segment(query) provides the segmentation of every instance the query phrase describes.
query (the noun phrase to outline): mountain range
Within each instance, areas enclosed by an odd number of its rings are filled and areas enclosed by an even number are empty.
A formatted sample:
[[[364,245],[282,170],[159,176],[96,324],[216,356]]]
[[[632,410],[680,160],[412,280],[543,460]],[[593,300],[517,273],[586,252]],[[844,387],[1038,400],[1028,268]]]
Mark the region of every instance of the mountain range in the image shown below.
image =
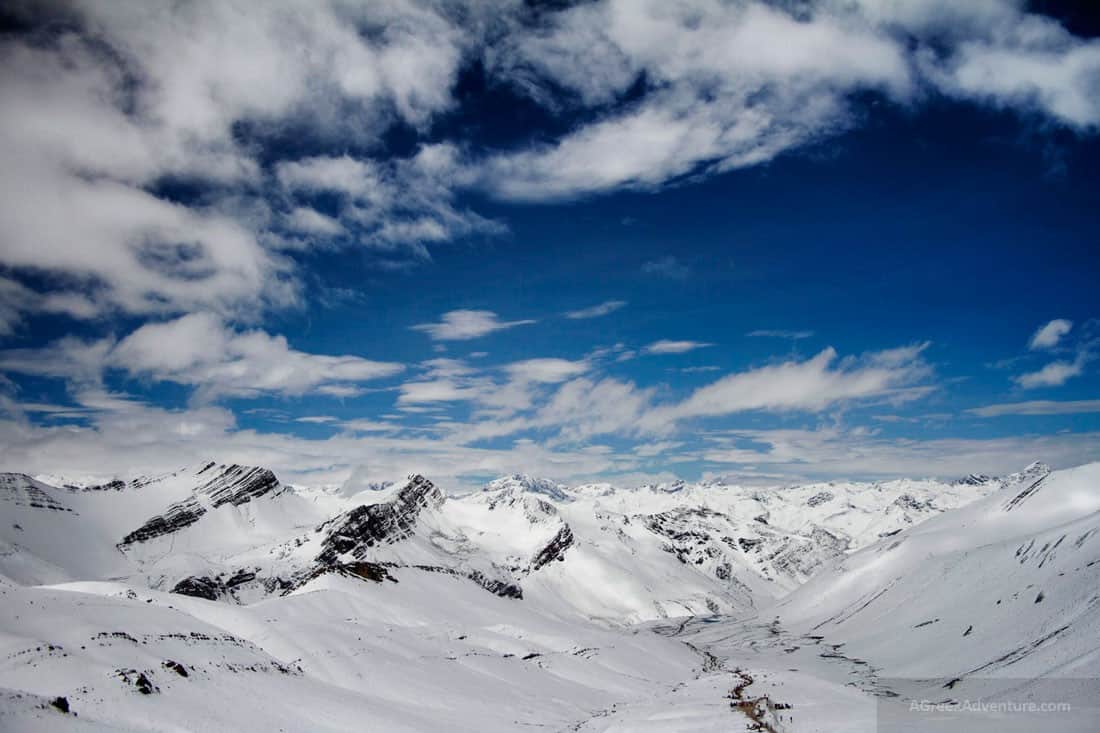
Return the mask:
[[[6,730],[514,730],[533,725],[553,730],[868,730],[906,700],[1032,694],[1061,678],[1078,704],[1067,725],[1092,723],[1100,648],[1100,463],[1054,472],[1040,463],[1005,477],[972,475],[956,481],[833,482],[758,488],[713,481],[620,488],[607,484],[564,485],[523,474],[500,478],[471,493],[449,494],[423,475],[354,493],[284,484],[266,468],[208,462],[159,475],[89,485],[56,477],[0,474],[0,619],[0,726]]]

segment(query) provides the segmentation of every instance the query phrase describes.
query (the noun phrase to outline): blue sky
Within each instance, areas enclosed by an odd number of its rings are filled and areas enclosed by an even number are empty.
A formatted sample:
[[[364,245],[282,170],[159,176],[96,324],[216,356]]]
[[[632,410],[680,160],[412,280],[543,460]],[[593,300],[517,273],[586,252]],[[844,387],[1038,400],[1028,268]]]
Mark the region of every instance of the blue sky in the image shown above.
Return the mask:
[[[3,20],[0,143],[5,161],[0,221],[0,448],[4,469],[100,476],[162,470],[206,458],[269,465],[293,481],[366,483],[418,470],[457,487],[518,470],[565,480],[645,481],[725,475],[746,482],[1007,472],[1039,459],[1060,466],[1100,459],[1100,260],[1097,256],[1100,50],[1095,19],[1071,4],[864,2],[784,6],[753,2],[587,3],[536,12],[521,3],[275,3],[260,12],[221,2],[155,7],[79,3],[8,11]]]

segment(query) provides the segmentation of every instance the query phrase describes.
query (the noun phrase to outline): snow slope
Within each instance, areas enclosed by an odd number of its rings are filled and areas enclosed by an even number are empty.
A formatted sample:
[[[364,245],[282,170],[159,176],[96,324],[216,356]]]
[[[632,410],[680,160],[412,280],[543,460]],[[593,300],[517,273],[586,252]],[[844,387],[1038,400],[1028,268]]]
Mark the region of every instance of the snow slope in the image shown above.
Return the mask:
[[[398,582],[368,582],[336,576],[316,580],[291,595],[244,607],[98,581],[32,589],[0,584],[0,689],[0,728],[7,730],[67,729],[76,724],[93,729],[189,730],[400,731],[417,730],[510,731],[523,724],[566,726],[613,700],[643,699],[655,687],[670,686],[691,673],[696,657],[682,645],[649,634],[636,636],[548,618],[523,605],[494,596],[461,579],[407,569],[394,574]],[[62,714],[47,702],[63,695],[75,717]]]
[[[776,615],[790,632],[822,636],[843,648],[841,655],[868,661],[879,678],[905,678],[923,681],[899,685],[907,695],[925,694],[934,699],[1026,693],[1041,678],[1093,680],[1079,690],[1066,693],[1091,695],[1092,723],[1100,720],[1100,578],[1100,463],[1044,475],[1026,475],[982,500],[939,516],[845,558],[840,564],[819,574],[767,612]]]

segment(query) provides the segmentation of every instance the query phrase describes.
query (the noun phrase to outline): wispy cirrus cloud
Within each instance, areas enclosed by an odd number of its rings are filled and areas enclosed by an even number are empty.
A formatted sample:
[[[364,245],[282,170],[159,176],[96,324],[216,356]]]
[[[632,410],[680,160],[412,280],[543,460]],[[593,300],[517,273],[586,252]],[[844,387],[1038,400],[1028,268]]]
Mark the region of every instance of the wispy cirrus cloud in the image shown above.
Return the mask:
[[[505,41],[507,51],[494,59],[494,71],[544,105],[553,102],[562,87],[586,106],[610,110],[559,139],[492,156],[484,165],[483,185],[501,197],[524,200],[556,200],[623,188],[651,189],[689,174],[709,174],[757,165],[861,122],[850,101],[855,94],[868,91],[904,105],[919,99],[918,89],[932,88],[959,99],[1041,113],[1068,127],[1088,131],[1100,124],[1100,107],[1087,81],[1100,69],[1100,41],[1075,37],[1050,18],[1025,12],[1013,2],[969,3],[957,8],[932,0],[903,3],[838,3],[825,1],[802,3],[796,13],[770,3],[669,3],[608,0],[571,6],[549,18],[547,25],[520,29]],[[642,80],[647,94],[620,108],[612,104]]]
[[[708,461],[743,466],[767,466],[775,475],[813,478],[841,475],[858,475],[878,477],[919,476],[959,477],[975,472],[999,475],[1020,470],[1033,461],[1040,460],[1055,465],[1072,465],[1083,460],[1100,460],[1100,434],[1093,432],[1040,436],[1018,436],[985,439],[953,438],[896,441],[859,429],[828,427],[815,429],[788,429],[733,431],[713,438],[714,447],[705,453]],[[746,441],[754,447],[744,447]]]
[[[687,279],[691,272],[690,268],[681,262],[674,256],[667,256],[646,262],[641,267],[642,272],[649,275],[675,280],[683,280]]]
[[[761,329],[749,332],[745,335],[749,337],[777,338],[781,339],[800,340],[810,338],[814,335],[814,331],[804,330],[779,330]]]
[[[1068,400],[1064,401],[1042,400],[988,405],[982,407],[967,409],[968,413],[981,417],[997,417],[1009,415],[1023,415],[1027,416],[1044,415],[1057,415],[1091,413],[1100,413],[1100,399],[1095,400]]]
[[[627,305],[627,301],[615,300],[609,300],[594,306],[566,312],[565,317],[571,319],[588,319],[601,317],[621,309]]]
[[[643,424],[651,429],[660,430],[685,419],[717,416],[755,410],[818,412],[838,403],[877,398],[905,402],[927,394],[927,386],[914,386],[930,375],[930,367],[920,357],[929,344],[924,343],[866,354],[862,358],[838,360],[836,349],[828,348],[804,361],[793,360],[731,374],[698,389],[680,403],[656,407],[646,415]]]

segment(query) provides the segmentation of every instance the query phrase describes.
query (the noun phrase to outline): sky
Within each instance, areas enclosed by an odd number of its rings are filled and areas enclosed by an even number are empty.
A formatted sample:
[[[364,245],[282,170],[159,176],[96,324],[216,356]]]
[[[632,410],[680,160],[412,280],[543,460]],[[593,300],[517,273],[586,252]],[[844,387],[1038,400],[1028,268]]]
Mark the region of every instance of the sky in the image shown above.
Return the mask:
[[[1100,459],[1100,19],[1088,3],[924,0],[610,0],[542,3],[414,0],[148,3],[120,2],[8,2],[0,14],[0,469],[91,480],[163,471],[206,459],[269,466],[287,481],[357,488],[418,471],[456,490],[516,471],[573,483],[723,479],[750,484],[1007,473],[1038,459],[1060,468]]]

